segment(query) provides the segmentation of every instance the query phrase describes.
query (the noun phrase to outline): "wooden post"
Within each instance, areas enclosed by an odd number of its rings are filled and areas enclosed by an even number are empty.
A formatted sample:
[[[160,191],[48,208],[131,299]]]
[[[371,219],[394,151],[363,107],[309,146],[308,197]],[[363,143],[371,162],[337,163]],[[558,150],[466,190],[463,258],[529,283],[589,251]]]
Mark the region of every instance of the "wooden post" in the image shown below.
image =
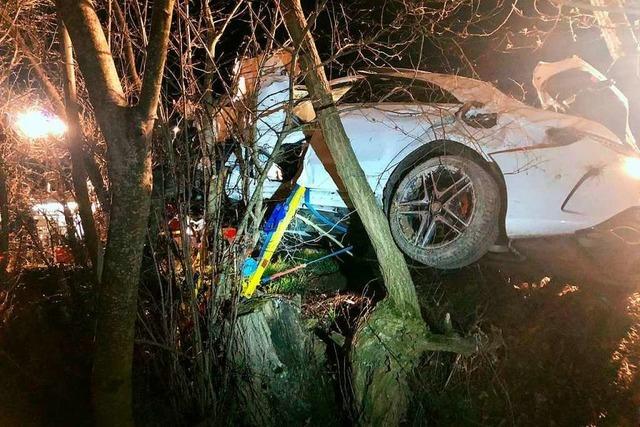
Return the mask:
[[[614,62],[621,58],[628,55],[632,55],[637,53],[638,43],[632,28],[624,10],[621,0],[591,0],[591,3],[594,8],[594,15],[598,23],[603,38]]]

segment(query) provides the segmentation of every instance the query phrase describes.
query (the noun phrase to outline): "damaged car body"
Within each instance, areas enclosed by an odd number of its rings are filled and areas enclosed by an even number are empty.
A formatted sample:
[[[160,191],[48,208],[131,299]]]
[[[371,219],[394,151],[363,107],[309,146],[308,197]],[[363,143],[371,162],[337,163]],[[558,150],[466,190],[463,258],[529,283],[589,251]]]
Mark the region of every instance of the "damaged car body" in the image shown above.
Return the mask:
[[[627,100],[606,78],[582,60],[576,57],[557,63],[541,63],[534,73],[534,83],[544,109],[531,107],[499,91],[489,83],[465,77],[412,70],[386,68],[372,69],[330,82],[347,136],[375,195],[387,215],[395,242],[409,258],[433,267],[445,269],[462,267],[478,260],[500,239],[568,234],[593,227],[637,206],[640,193],[640,153],[629,130]],[[263,114],[255,121],[255,150],[267,157],[280,147],[262,189],[265,198],[271,197],[286,180],[308,188],[308,204],[323,212],[348,213],[349,203],[320,132],[314,128],[314,112],[303,87],[294,87],[283,62],[260,75],[256,91],[256,111]],[[594,116],[587,107],[589,98],[606,99],[610,114]],[[563,81],[587,82],[576,88],[564,90]],[[239,178],[232,172],[228,186],[230,195]]]

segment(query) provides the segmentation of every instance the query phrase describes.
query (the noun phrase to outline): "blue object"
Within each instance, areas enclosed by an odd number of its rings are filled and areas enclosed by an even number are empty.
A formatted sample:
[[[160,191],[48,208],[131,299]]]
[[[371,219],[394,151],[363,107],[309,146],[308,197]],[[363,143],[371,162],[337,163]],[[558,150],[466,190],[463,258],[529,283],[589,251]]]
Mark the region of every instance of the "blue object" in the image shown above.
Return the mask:
[[[297,185],[285,202],[279,203],[277,204],[266,221],[263,227],[263,232],[265,233],[260,251],[259,260],[262,259],[271,239],[279,224],[285,217],[289,208],[289,204],[298,187]],[[242,269],[242,273],[243,277],[249,277],[258,269],[258,261],[252,258],[247,258],[244,263]]]
[[[276,230],[279,224],[286,215],[288,203],[278,203],[267,220],[262,230],[266,233],[270,233]]]
[[[252,275],[257,269],[258,265],[258,260],[257,262],[254,258],[248,257],[244,262],[242,268],[242,273],[243,277],[248,277]]]
[[[339,224],[333,222],[318,211],[315,208],[310,201],[310,191],[308,188],[305,193],[305,205],[314,217],[324,224],[339,232],[343,234],[347,233],[347,228]]]
[[[266,221],[263,227],[263,231],[265,234],[260,252],[259,259],[262,259],[272,237],[278,226],[287,214],[292,197],[296,192],[298,188],[297,185],[285,202],[277,204]],[[324,224],[343,234],[347,232],[347,228],[339,224],[333,222],[316,210],[310,202],[309,194],[310,190],[306,188],[304,196],[304,202],[307,208],[312,214],[317,219]],[[253,258],[247,258],[242,267],[242,273],[243,277],[249,277],[258,269],[258,261]],[[328,256],[334,256],[346,252],[343,250]]]

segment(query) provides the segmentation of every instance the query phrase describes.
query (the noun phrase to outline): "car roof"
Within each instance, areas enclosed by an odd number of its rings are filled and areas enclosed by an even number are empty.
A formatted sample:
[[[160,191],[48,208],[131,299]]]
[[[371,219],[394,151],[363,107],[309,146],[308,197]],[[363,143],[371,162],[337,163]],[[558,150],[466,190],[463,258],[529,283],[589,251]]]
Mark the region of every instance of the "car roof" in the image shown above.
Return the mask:
[[[505,94],[496,88],[490,83],[476,79],[450,74],[444,74],[412,69],[385,67],[376,67],[357,71],[357,75],[340,78],[331,81],[331,85],[345,83],[369,76],[385,76],[394,77],[424,81],[435,84],[452,93],[457,99],[463,103],[468,102],[480,102],[484,104],[493,104],[495,107],[502,108],[509,106],[514,107],[520,107],[525,105],[523,103]]]

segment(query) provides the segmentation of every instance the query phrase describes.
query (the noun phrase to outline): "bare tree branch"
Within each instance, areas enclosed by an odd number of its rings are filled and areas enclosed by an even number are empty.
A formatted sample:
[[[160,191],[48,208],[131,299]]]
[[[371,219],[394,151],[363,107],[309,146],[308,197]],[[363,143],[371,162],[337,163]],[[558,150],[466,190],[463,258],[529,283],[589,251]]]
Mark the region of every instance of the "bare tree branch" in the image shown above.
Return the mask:
[[[151,32],[149,43],[147,47],[147,58],[145,70],[138,108],[138,110],[145,119],[154,118],[156,114],[164,71],[164,67],[167,55],[167,47],[169,39],[174,2],[174,0],[158,0],[154,5],[152,17]]]
[[[89,0],[56,0],[56,6],[71,36],[77,56],[93,105],[102,105],[112,107],[127,107],[127,102],[105,34],[95,10]]]
[[[139,91],[142,85],[142,81],[136,67],[136,59],[131,38],[125,16],[117,0],[112,2],[113,10],[123,35],[123,40],[125,55],[125,60],[129,79],[134,86],[134,91]]]

